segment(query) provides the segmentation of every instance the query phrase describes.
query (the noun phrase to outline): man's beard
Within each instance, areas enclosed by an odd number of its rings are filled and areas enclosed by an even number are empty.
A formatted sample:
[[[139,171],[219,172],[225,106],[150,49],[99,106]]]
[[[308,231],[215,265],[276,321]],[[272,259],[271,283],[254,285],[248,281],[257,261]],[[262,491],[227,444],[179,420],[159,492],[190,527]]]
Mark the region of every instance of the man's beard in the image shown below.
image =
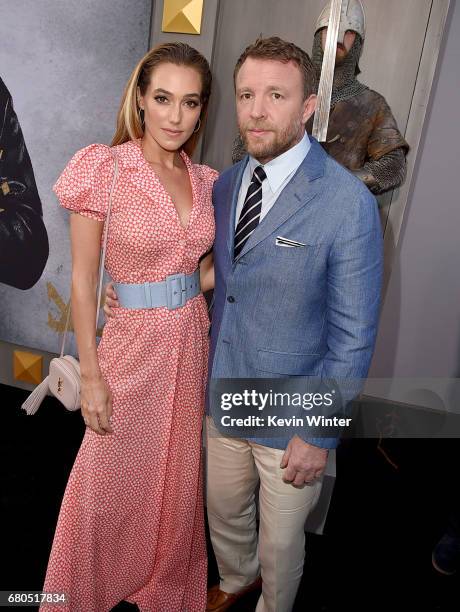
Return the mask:
[[[265,125],[254,125],[244,128],[240,125],[239,128],[241,137],[246,150],[251,156],[258,160],[272,159],[277,157],[291,148],[299,141],[299,135],[302,125],[300,119],[282,130],[275,130],[267,128],[275,137],[268,142],[251,142],[247,137],[247,131],[250,129],[265,129]]]
[[[336,56],[335,66],[340,66],[344,64],[346,59],[347,59],[348,53],[348,52],[344,46],[338,46],[338,51],[339,49],[341,51],[340,56],[337,52]]]

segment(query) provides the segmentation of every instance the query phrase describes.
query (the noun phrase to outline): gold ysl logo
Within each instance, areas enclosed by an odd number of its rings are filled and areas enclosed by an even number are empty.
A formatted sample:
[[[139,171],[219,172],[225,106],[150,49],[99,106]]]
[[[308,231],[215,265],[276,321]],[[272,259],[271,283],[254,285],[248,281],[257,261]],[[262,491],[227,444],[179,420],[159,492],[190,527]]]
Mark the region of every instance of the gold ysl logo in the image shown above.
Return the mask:
[[[63,378],[62,380],[59,376],[58,383],[58,390],[57,388],[58,393],[61,393],[63,388]]]

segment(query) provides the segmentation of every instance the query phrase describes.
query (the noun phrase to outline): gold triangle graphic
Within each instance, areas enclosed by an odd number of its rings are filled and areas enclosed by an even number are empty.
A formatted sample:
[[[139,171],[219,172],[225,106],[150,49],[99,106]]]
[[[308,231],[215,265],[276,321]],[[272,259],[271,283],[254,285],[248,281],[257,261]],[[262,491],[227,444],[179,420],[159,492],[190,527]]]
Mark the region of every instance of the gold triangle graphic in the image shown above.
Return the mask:
[[[162,30],[168,32],[180,33],[193,34],[197,34],[196,30],[184,14],[185,13],[181,12]]]
[[[43,380],[42,371],[43,357],[40,355],[24,351],[13,351],[13,367],[14,377],[16,380],[20,380],[34,384],[38,384]]]
[[[162,27],[163,31],[178,14],[186,7],[190,0],[164,0]]]
[[[200,35],[201,29],[201,25],[203,5],[203,0],[191,0],[182,11],[189,21],[194,28],[196,33]]]
[[[188,34],[200,34],[201,30],[201,24],[203,8],[203,0],[165,0],[164,7],[162,27],[162,31],[167,32],[183,33]]]

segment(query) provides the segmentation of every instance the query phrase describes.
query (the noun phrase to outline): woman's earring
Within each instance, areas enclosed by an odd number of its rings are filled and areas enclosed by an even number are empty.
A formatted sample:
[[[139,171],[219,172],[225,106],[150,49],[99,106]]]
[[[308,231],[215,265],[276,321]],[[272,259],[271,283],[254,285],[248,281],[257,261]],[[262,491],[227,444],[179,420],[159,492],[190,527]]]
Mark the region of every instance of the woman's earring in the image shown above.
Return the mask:
[[[138,113],[139,121],[142,128],[144,127],[145,120],[144,117],[144,110],[140,108],[139,107]]]
[[[197,126],[195,128],[193,133],[197,133],[200,130],[201,126],[201,116],[198,121]]]

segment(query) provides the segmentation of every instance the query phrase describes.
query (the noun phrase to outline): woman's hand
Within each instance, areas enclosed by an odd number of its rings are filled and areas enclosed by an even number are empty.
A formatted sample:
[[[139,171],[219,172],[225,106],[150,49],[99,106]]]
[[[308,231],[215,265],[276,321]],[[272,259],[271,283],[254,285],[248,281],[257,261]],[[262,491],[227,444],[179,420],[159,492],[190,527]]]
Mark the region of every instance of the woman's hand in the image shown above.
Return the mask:
[[[97,377],[89,379],[82,376],[81,389],[81,411],[85,424],[98,434],[104,435],[107,433],[114,433],[109,421],[112,414],[112,395],[106,383],[101,375]]]

